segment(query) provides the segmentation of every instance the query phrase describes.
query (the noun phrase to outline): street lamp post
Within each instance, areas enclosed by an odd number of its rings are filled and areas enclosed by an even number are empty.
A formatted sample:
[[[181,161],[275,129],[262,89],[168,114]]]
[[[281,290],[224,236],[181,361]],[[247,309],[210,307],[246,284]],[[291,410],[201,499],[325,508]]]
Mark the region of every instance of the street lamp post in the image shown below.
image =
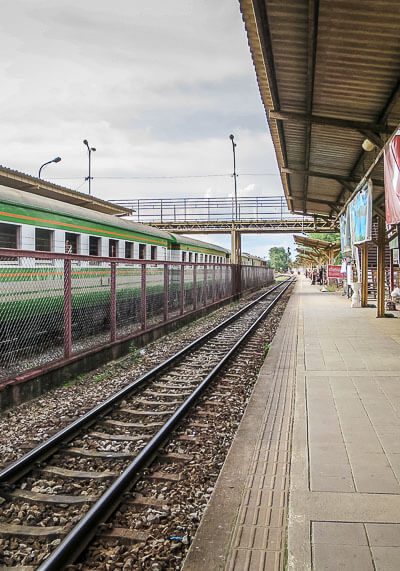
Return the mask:
[[[89,169],[88,176],[84,178],[86,179],[84,180],[88,180],[89,184],[89,195],[91,195],[91,181],[93,177],[91,175],[91,153],[96,151],[96,148],[92,147],[90,147],[88,142],[85,138],[85,140],[83,140],[83,144],[87,147],[88,151]]]
[[[40,170],[39,168],[38,178],[41,178],[41,172],[43,168],[47,165],[51,163],[57,163],[61,161],[61,157],[55,157],[55,158],[41,165]]]
[[[236,162],[236,156],[235,152],[236,144],[234,141],[234,136],[232,133],[229,137],[232,143],[233,155],[233,160],[234,170],[233,174],[234,180],[234,189],[235,211],[235,219],[237,222],[238,218],[238,213],[237,192],[237,183]]]

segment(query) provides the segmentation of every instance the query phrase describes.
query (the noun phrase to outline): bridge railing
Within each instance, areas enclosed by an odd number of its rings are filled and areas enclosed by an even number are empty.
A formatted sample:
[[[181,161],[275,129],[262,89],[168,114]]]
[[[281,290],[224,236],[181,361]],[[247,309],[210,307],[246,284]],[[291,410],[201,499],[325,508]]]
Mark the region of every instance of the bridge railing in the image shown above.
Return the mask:
[[[211,263],[206,264],[124,259],[0,249],[0,383],[35,369],[44,370],[55,363],[65,362],[77,355],[95,351],[123,340],[133,339],[161,325],[233,297],[243,292],[267,285],[273,281],[273,271],[264,267],[237,266]]]
[[[134,219],[141,223],[158,222],[164,223],[173,222],[188,222],[197,221],[202,222],[230,220],[236,220],[236,205],[233,197],[222,197],[220,198],[167,198],[120,200],[110,201],[132,209]],[[238,197],[237,204],[237,220],[245,221],[266,220],[282,220],[291,218],[295,215],[290,213],[287,207],[285,198],[279,196],[275,197]]]

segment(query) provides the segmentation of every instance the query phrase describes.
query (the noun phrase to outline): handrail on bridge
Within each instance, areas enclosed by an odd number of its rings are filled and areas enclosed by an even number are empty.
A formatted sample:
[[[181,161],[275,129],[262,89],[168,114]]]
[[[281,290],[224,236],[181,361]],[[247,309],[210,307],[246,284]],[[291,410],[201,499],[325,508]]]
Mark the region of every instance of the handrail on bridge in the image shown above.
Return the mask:
[[[203,222],[235,220],[235,208],[234,197],[215,197],[209,198],[196,197],[183,198],[150,198],[110,200],[112,202],[134,210],[136,220],[143,223],[156,222],[189,222],[198,221]],[[243,221],[270,220],[281,220],[293,217],[287,207],[285,198],[280,196],[271,196],[267,197],[238,197],[238,219]]]

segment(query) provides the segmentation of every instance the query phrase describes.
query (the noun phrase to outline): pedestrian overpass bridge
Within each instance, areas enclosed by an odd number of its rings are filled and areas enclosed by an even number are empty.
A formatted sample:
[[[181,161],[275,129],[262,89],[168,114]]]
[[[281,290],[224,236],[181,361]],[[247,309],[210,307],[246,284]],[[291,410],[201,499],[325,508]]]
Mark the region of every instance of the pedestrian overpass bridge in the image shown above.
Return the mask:
[[[167,198],[120,200],[114,200],[113,202],[132,210],[132,215],[136,221],[169,231],[179,233],[201,234],[212,233],[229,233],[233,231],[241,233],[283,233],[306,232],[334,232],[338,230],[330,218],[318,216],[304,216],[292,213],[288,210],[285,198],[278,196],[261,197],[239,197],[236,203],[234,197],[212,198]]]

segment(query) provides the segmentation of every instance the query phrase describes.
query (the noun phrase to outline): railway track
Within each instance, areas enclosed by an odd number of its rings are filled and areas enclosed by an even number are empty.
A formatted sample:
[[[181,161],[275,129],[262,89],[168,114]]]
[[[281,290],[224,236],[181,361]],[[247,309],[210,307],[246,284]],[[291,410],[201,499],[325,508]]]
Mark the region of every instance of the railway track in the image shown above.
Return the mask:
[[[209,384],[260,322],[271,310],[293,281],[289,279],[273,288],[210,331],[102,403],[42,444],[0,472],[0,493],[3,499],[0,517],[0,536],[3,540],[4,563],[28,566],[32,569],[39,567],[40,571],[58,570],[73,562],[92,539],[101,524],[106,521],[121,503],[124,493],[134,485],[140,473],[156,455],[157,451]],[[19,539],[34,536],[36,546],[33,554],[21,552]],[[184,459],[172,453],[163,458],[163,462],[178,462]],[[20,507],[26,503],[30,504],[29,514]]]

